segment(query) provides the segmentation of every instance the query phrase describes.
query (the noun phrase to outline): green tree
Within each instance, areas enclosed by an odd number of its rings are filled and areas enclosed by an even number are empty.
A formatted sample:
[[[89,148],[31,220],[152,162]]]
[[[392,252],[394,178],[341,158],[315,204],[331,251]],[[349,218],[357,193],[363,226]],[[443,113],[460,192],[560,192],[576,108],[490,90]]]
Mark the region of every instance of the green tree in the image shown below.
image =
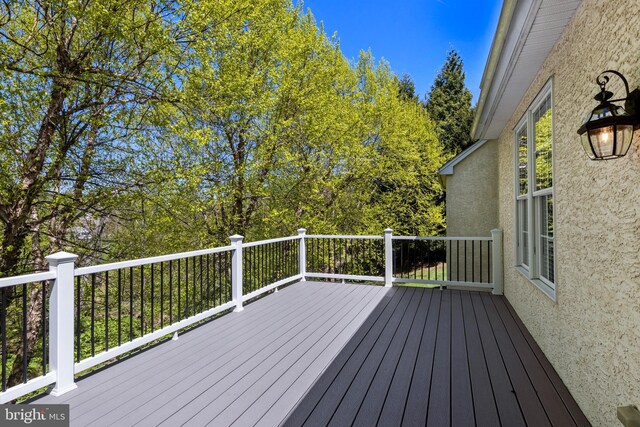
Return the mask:
[[[86,224],[93,216],[106,217],[111,193],[127,188],[131,183],[127,176],[148,107],[163,100],[166,90],[174,84],[169,71],[179,66],[183,43],[190,37],[180,24],[175,2],[115,1],[97,1],[5,2],[0,33],[0,232],[0,277],[45,268],[44,255],[60,250],[72,242],[76,253],[83,239],[76,239],[79,222],[85,221],[85,230],[92,229]],[[29,359],[41,322],[42,295],[36,290],[30,294],[26,355],[20,346],[14,349],[15,361],[7,383],[11,385],[20,381],[20,366],[23,358]]]
[[[418,96],[415,90],[415,84],[409,74],[405,73],[401,77],[396,79],[398,86],[398,91],[400,98],[405,100],[414,102],[418,102]]]
[[[441,70],[436,77],[425,102],[425,107],[436,125],[436,131],[445,151],[450,155],[456,155],[470,144],[471,140],[470,134],[473,120],[474,111],[471,106],[472,95],[465,85],[465,76],[462,59],[456,51],[450,50]]]

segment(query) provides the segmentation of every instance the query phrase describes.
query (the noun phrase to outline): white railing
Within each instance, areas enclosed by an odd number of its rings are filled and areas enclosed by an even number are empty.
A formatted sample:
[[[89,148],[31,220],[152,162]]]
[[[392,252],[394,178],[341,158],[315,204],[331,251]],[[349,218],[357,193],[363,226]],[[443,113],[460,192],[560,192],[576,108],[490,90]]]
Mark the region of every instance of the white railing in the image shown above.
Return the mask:
[[[76,388],[74,375],[230,309],[240,313],[245,302],[287,284],[312,278],[321,279],[380,282],[386,285],[415,283],[445,286],[459,285],[492,289],[495,294],[502,294],[502,236],[499,230],[492,230],[492,238],[394,236],[389,228],[382,236],[342,235],[307,235],[303,228],[294,236],[244,243],[241,235],[233,235],[228,246],[79,268],[75,268],[76,255],[62,252],[48,256],[51,271],[0,279],[0,289],[34,282],[51,281],[48,323],[49,328],[48,345],[49,370],[38,377],[0,392],[0,403],[6,403],[53,383],[52,395],[60,395]],[[109,334],[109,322],[117,322],[117,338]],[[80,339],[90,337],[91,349],[84,351]],[[129,328],[129,339],[122,340],[123,325]],[[108,299],[117,285],[116,301]],[[461,255],[464,259],[464,274],[460,273]],[[102,314],[96,315],[96,307],[104,307]],[[95,349],[96,342],[102,342],[102,348]],[[122,319],[123,307],[129,311]],[[102,328],[105,336],[95,331]]]

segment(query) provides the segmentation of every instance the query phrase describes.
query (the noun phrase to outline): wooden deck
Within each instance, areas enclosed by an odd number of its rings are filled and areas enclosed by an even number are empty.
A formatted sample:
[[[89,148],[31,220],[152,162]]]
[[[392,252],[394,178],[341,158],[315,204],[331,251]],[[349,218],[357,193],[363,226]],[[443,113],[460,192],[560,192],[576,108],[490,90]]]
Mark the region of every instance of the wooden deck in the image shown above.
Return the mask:
[[[232,313],[182,335],[177,341],[169,341],[78,381],[78,389],[59,397],[45,396],[32,403],[70,403],[71,426],[108,425],[226,426],[371,425],[498,426],[589,425],[551,366],[504,298],[485,293],[308,282],[295,284],[247,306],[242,313]]]

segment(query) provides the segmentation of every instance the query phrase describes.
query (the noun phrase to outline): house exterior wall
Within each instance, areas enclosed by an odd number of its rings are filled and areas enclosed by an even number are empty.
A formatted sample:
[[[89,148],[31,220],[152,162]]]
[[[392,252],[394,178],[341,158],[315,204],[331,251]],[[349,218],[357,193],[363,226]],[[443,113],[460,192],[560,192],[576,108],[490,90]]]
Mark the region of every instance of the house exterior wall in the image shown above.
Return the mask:
[[[499,138],[499,223],[504,232],[504,264],[505,294],[556,369],[582,409],[593,424],[599,426],[619,426],[615,407],[632,404],[640,406],[640,130],[635,133],[632,148],[625,158],[609,161],[590,161],[581,148],[576,131],[594,105],[593,97],[598,90],[594,80],[600,72],[609,69],[618,70],[626,76],[632,90],[640,85],[640,0],[585,0],[550,54]],[[515,269],[515,169],[513,129],[540,90],[551,77],[553,81],[553,171],[555,197],[556,303]],[[617,83],[611,87],[617,96],[625,92]]]
[[[467,236],[472,237],[487,237],[491,236],[490,230],[498,226],[497,179],[497,159],[498,153],[496,141],[488,141],[455,166],[453,175],[446,176],[446,209],[447,235],[453,237]]]

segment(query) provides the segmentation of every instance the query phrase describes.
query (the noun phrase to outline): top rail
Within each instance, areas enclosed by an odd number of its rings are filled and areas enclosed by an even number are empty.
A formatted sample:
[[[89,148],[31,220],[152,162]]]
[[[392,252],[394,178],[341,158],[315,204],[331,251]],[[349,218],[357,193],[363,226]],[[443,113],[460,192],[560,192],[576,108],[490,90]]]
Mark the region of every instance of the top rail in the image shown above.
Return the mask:
[[[492,241],[492,237],[456,237],[434,236],[428,236],[430,237],[422,236],[395,236],[395,235],[391,237],[394,240],[401,240],[424,241],[468,241],[472,240],[477,241]]]
[[[369,235],[307,235],[304,237],[309,238],[320,238],[343,239],[376,239],[383,240],[384,238],[383,236]]]
[[[37,273],[18,276],[4,278],[0,278],[0,288],[9,287],[24,284],[43,281],[55,279],[56,277],[56,273],[52,271],[43,272]]]
[[[243,243],[242,247],[244,248],[262,245],[274,243],[287,241],[300,240],[302,236],[288,236],[290,237],[276,238],[258,241],[253,242]]]
[[[83,267],[75,269],[74,275],[79,276],[96,273],[150,264],[175,260],[185,258],[193,257],[210,254],[224,252],[234,250],[234,246],[226,246],[214,248],[178,253],[153,257],[144,258],[113,263],[104,264],[93,266]]]

